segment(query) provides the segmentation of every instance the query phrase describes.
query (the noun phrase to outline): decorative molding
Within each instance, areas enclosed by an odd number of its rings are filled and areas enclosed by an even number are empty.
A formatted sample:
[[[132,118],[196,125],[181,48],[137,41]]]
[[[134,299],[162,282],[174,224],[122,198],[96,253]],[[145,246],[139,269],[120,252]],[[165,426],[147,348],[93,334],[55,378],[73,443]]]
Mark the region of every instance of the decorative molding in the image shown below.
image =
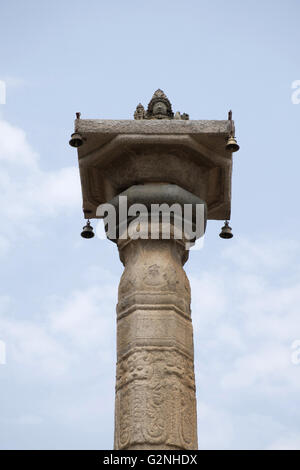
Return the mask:
[[[119,362],[117,368],[116,407],[116,422],[115,449],[132,449],[136,445],[141,449],[197,449],[196,406],[193,361],[183,355],[173,348],[142,349],[139,351],[136,347],[135,351]]]

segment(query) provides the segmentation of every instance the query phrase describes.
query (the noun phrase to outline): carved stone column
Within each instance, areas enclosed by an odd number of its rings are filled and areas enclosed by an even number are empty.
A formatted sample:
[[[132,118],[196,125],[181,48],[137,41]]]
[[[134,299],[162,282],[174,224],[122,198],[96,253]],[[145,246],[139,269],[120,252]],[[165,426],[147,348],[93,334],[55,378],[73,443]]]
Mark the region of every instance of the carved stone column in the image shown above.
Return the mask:
[[[115,449],[197,449],[196,400],[195,394],[193,332],[190,307],[190,287],[188,279],[182,266],[189,256],[183,240],[147,240],[118,240],[118,246],[121,260],[125,267],[120,283],[117,311],[117,363],[115,421]]]
[[[119,221],[112,225],[117,231],[107,229],[108,238],[117,243],[121,260],[125,267],[120,284],[117,312],[117,363],[115,421],[115,449],[197,449],[195,385],[193,359],[193,335],[190,308],[190,288],[183,266],[188,257],[184,239],[173,236],[168,240],[163,237],[122,238],[124,228],[139,216],[130,209],[124,216],[120,197],[127,196],[128,208],[136,204],[142,205],[148,215],[152,205],[166,204],[170,207],[177,203],[183,210],[186,203],[193,206],[192,214],[183,220],[192,219],[191,234],[196,226],[198,203],[205,206],[204,220],[229,220],[231,207],[232,152],[237,150],[238,146],[234,138],[235,127],[230,111],[227,120],[190,120],[187,113],[173,112],[171,103],[163,91],[158,88],[145,109],[141,103],[136,108],[133,120],[84,119],[77,113],[70,145],[77,148],[82,192],[84,219],[104,218],[104,223],[107,227],[106,212],[115,213],[109,208],[115,208]],[[176,225],[177,211],[167,226]],[[157,222],[158,231],[163,236],[163,227]],[[202,236],[196,233],[195,238]]]

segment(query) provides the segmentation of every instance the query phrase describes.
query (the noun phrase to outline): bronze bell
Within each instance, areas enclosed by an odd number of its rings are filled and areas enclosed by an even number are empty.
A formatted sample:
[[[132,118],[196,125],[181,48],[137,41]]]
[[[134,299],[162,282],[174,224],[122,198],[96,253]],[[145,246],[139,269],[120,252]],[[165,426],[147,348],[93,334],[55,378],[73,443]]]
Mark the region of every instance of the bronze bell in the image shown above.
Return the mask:
[[[83,144],[83,140],[80,134],[75,132],[71,136],[71,138],[69,142],[70,146],[75,147],[79,147]]]
[[[231,152],[235,152],[239,150],[240,147],[239,146],[234,136],[230,135],[227,141],[226,146],[226,150]]]
[[[227,219],[225,222],[225,225],[222,227],[221,232],[219,235],[221,238],[225,239],[229,239],[233,237],[232,230],[232,229],[229,225]]]
[[[90,221],[88,220],[87,224],[83,227],[83,231],[81,232],[81,236],[84,238],[89,239],[94,237],[93,227],[90,225]]]

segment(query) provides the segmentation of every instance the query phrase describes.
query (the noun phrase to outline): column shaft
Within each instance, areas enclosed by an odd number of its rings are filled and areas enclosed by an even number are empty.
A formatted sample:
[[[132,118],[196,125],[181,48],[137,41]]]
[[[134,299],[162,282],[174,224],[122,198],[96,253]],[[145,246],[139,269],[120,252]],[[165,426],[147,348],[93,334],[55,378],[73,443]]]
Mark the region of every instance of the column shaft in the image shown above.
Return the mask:
[[[190,289],[189,282],[182,266],[188,256],[182,240],[140,240],[119,240],[118,244],[121,258],[125,267],[120,283],[117,311],[117,359],[115,421],[115,449],[197,449],[196,399],[195,392],[193,342],[193,333],[190,309]]]

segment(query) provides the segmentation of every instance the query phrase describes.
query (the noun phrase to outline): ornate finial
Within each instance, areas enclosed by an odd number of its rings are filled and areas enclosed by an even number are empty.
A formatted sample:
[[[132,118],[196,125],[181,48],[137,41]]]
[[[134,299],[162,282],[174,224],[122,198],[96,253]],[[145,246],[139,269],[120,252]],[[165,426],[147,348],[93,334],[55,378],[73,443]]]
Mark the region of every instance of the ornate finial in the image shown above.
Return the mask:
[[[171,104],[169,100],[165,94],[160,88],[154,94],[148,105],[146,116],[146,119],[173,119],[174,115]]]
[[[144,119],[145,117],[145,110],[142,104],[140,103],[139,103],[136,108],[134,115],[134,119],[139,120]]]
[[[139,103],[134,114],[134,119],[139,120],[144,119],[176,119],[187,120],[189,119],[189,115],[185,113],[181,114],[177,111],[175,118],[173,113],[171,104],[169,100],[165,94],[161,89],[157,89],[153,95],[148,105],[146,113],[143,104]]]

